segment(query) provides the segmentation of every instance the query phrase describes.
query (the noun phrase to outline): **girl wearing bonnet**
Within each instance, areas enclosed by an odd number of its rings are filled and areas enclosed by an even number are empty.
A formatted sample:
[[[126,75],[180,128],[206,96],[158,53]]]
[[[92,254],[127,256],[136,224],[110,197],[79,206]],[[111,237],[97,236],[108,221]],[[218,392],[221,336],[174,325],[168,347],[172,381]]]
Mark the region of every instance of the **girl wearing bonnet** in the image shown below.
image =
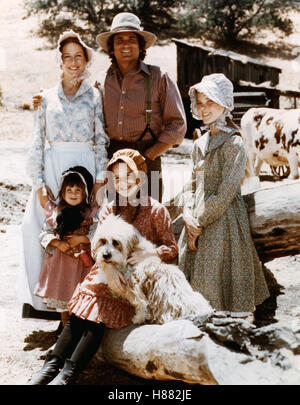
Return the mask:
[[[45,216],[43,208],[49,200],[57,202],[60,185],[61,173],[72,166],[83,166],[91,173],[95,184],[91,193],[94,200],[101,194],[96,192],[101,188],[104,183],[107,160],[107,148],[109,141],[104,129],[104,119],[102,109],[102,101],[100,92],[88,84],[85,80],[88,76],[88,68],[93,58],[93,51],[83,42],[78,34],[71,30],[63,33],[59,38],[56,53],[57,61],[62,73],[58,84],[48,90],[44,90],[42,103],[35,113],[33,136],[33,141],[29,151],[26,170],[32,181],[32,191],[25,212],[21,229],[22,239],[21,258],[20,263],[21,270],[19,284],[19,300],[24,304],[30,304],[36,311],[43,311],[48,310],[41,298],[34,295],[34,288],[38,281],[43,259],[43,251],[40,245],[39,236]],[[32,312],[26,313],[23,306],[23,317],[30,317]],[[47,317],[46,313],[37,315]]]
[[[243,142],[237,127],[232,120],[231,112],[234,108],[233,97],[233,84],[222,74],[212,74],[204,77],[200,82],[189,89],[193,117],[204,122],[204,127],[200,127],[204,134],[195,141],[192,154],[193,163],[192,178],[190,183],[182,194],[183,216],[185,226],[179,239],[179,264],[194,289],[201,292],[216,310],[231,312],[233,316],[244,317],[253,323],[255,307],[266,299],[269,294],[259,259],[251,236],[247,211],[241,193],[241,181],[244,175],[246,158]]]

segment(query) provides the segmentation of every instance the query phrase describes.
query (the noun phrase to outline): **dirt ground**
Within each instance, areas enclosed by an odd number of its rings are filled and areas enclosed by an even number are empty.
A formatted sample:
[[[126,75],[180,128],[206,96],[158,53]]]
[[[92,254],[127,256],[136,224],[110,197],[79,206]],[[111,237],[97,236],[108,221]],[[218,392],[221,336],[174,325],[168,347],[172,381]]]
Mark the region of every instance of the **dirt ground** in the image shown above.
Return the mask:
[[[45,355],[56,342],[56,329],[59,321],[51,321],[28,319],[21,319],[21,306],[16,300],[19,259],[20,225],[31,184],[25,173],[26,153],[30,144],[33,121],[32,111],[23,109],[24,104],[30,104],[32,95],[42,87],[49,87],[57,81],[57,71],[52,51],[43,49],[44,40],[35,37],[31,31],[37,24],[37,18],[22,19],[25,13],[22,7],[22,0],[12,0],[8,3],[0,2],[0,59],[0,83],[3,94],[3,107],[0,107],[0,244],[1,248],[0,319],[0,385],[24,385],[33,374],[42,366]],[[273,306],[269,313],[272,322],[283,322],[293,329],[300,329],[300,255],[280,258],[266,264],[282,287],[280,295],[274,298]],[[99,364],[92,361],[88,369],[83,373],[78,382],[79,385],[105,385],[109,384],[124,385],[141,385],[149,383],[105,364]],[[165,67],[176,78],[176,53],[175,44],[167,46],[151,48],[147,57],[151,62]],[[169,160],[165,164],[165,176],[175,176],[187,167]],[[108,63],[107,56],[98,52],[96,65],[105,68]],[[263,186],[273,187],[281,183],[270,181],[269,173],[265,170],[265,180]],[[300,64],[293,65],[293,77],[298,77]],[[295,42],[300,36],[294,37],[290,41]],[[284,67],[284,61],[277,61]],[[91,76],[95,77],[96,69]]]

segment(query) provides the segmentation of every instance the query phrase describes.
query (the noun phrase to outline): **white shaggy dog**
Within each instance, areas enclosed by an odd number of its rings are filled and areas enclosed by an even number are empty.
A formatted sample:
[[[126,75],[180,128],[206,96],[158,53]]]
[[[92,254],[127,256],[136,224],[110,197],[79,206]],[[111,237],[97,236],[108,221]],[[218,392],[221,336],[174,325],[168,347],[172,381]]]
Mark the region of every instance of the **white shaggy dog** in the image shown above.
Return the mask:
[[[123,296],[135,307],[136,314],[133,319],[133,323],[140,324],[146,322],[162,324],[178,318],[211,312],[212,308],[200,293],[193,291],[181,270],[175,265],[163,263],[159,257],[149,257],[135,266],[128,265],[127,260],[135,250],[154,248],[153,244],[140,235],[136,229],[118,216],[111,214],[98,226],[91,244],[93,256],[99,268],[99,282],[106,282],[105,275],[105,270],[112,266],[122,272],[126,282],[126,291]]]

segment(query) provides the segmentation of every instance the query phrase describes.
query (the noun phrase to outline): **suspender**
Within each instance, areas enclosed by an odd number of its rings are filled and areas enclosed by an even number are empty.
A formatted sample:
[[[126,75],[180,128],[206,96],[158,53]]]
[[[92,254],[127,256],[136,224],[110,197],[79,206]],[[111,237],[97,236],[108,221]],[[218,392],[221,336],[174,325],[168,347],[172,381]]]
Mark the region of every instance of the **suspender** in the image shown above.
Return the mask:
[[[147,75],[148,74],[144,74],[144,78],[145,98],[145,116],[146,126],[143,132],[137,141],[141,141],[144,137],[148,131],[149,131],[154,141],[155,139],[156,141],[156,137],[153,132],[150,126],[151,121],[152,109],[152,91],[151,78],[151,74]],[[148,66],[149,68],[149,72],[150,70],[150,66]]]
[[[151,78],[151,76],[150,75],[146,75],[145,73],[144,77],[145,97],[145,112],[146,126],[150,126],[152,110],[152,102],[151,104],[152,98]]]
[[[138,140],[139,141],[141,141],[144,137],[148,131],[149,131],[154,141],[155,139],[156,141],[156,137],[152,130],[150,126],[152,113],[152,93],[151,72],[149,64],[148,66],[150,74],[149,75],[145,74],[144,75],[145,100],[145,116],[146,126],[144,130]],[[101,91],[103,95],[104,93],[106,77],[109,72],[109,68],[107,72],[102,72],[102,75],[106,75],[105,76],[104,80],[101,80],[101,83],[97,82],[97,86]]]

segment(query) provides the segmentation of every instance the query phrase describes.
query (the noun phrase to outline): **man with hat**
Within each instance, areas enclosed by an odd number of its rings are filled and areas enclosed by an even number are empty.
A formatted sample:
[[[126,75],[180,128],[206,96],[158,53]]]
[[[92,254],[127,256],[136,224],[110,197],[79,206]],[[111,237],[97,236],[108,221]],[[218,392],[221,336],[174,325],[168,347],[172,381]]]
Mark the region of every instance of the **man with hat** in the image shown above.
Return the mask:
[[[148,182],[149,188],[152,182],[151,196],[161,201],[162,197],[161,166],[161,155],[170,148],[179,145],[185,136],[186,128],[186,119],[183,104],[176,84],[167,73],[162,71],[158,66],[148,65],[143,62],[146,54],[146,49],[152,46],[156,39],[155,35],[142,29],[140,19],[132,13],[119,13],[114,18],[109,32],[100,33],[97,37],[97,44],[110,55],[112,64],[100,80],[100,84],[103,94],[106,129],[110,139],[110,146],[108,150],[109,158],[119,149],[128,148],[136,149],[145,156],[148,169]],[[150,179],[149,173],[153,172]]]

